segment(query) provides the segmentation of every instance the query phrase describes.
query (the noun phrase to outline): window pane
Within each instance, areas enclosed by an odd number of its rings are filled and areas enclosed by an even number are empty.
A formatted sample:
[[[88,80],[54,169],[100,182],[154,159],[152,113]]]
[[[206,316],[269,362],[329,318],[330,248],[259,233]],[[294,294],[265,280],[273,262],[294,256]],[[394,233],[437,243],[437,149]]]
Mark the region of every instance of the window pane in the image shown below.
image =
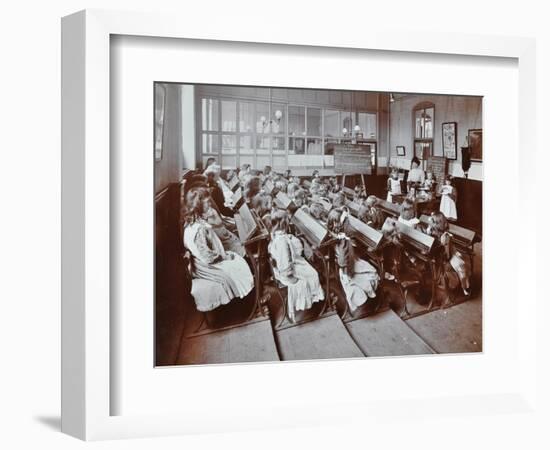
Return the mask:
[[[244,154],[253,154],[252,140],[252,136],[248,135],[244,136],[240,136],[239,141],[240,149],[239,151],[241,155]]]
[[[358,124],[360,127],[363,134],[363,139],[376,139],[376,123],[377,117],[376,113],[358,113]]]
[[[341,114],[341,124],[340,131],[341,135],[345,135],[344,134],[343,130],[346,129],[347,130],[346,135],[349,136],[351,132],[352,134],[354,124],[353,123],[351,112],[347,111],[342,111]]]
[[[237,160],[236,156],[222,156],[222,169],[235,169],[237,165]]]
[[[285,149],[285,138],[281,137],[273,137],[272,140],[272,150],[275,151],[284,151]]]
[[[325,142],[325,147],[324,154],[327,155],[334,155],[334,146],[339,143],[337,139],[326,139]]]
[[[239,130],[242,132],[252,132],[254,127],[254,104],[246,102],[239,102]]]
[[[415,138],[422,138],[423,136],[423,120],[422,118],[423,110],[419,110],[415,111]]]
[[[236,154],[236,135],[222,135],[222,154]]]
[[[231,132],[236,132],[236,102],[232,101],[221,101],[222,115],[222,131]]]
[[[256,112],[255,116],[256,126],[256,133],[270,133],[269,114],[269,105],[266,103],[256,103]]]
[[[307,141],[307,154],[310,155],[321,155],[322,153],[322,140],[320,139],[316,139],[308,138]]]
[[[425,130],[424,137],[427,138],[433,138],[433,132],[434,114],[434,110],[433,108],[429,108],[425,110],[424,122]]]
[[[304,138],[295,138],[291,137],[293,138],[289,138],[289,154],[297,154],[295,155],[304,154],[305,152],[305,142]]]
[[[202,129],[205,131],[219,131],[218,116],[218,110],[219,106],[217,100],[204,98],[202,100]]]
[[[207,134],[203,134],[202,139],[202,150],[203,154],[210,154],[215,153],[216,155],[219,151],[219,142],[218,135]]]
[[[272,106],[272,127],[271,132],[275,134],[284,134],[286,130],[286,108],[284,104],[278,104],[274,103]]]
[[[256,148],[259,149],[269,149],[270,142],[270,138],[267,136],[257,136],[256,139]]]
[[[331,110],[324,110],[324,128],[325,136],[330,137],[336,137],[341,135],[341,129],[339,126],[339,111]]]
[[[282,171],[286,170],[287,167],[286,156],[273,156],[273,170],[281,172]]]
[[[301,136],[305,135],[305,107],[295,106],[288,106],[288,129],[289,135],[294,136]]]
[[[423,160],[427,158],[432,155],[432,146],[431,142],[415,142],[415,155],[418,159]]]
[[[311,108],[307,107],[307,136],[321,136],[321,110],[317,108]]]

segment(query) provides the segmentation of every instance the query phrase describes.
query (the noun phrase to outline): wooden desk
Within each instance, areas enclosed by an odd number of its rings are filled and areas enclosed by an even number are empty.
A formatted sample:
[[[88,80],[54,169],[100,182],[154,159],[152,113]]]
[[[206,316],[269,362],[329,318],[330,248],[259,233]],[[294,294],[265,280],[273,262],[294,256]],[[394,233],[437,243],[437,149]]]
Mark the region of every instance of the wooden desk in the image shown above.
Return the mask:
[[[253,269],[256,292],[256,307],[249,319],[253,318],[254,314],[263,313],[262,306],[262,298],[264,283],[261,283],[265,277],[264,274],[267,268],[263,266],[267,260],[267,242],[269,238],[269,233],[262,221],[254,210],[251,210],[246,203],[243,203],[234,217],[239,238],[244,247]]]

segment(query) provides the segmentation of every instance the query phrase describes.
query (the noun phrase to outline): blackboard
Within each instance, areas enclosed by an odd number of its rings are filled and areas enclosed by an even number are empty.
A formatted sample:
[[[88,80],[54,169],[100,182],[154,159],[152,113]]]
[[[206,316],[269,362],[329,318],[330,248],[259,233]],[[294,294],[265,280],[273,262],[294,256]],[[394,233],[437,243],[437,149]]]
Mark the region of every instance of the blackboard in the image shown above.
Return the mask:
[[[434,178],[440,187],[442,184],[443,186],[445,177],[447,174],[448,165],[448,161],[446,157],[440,156],[429,156],[426,161],[426,172],[432,171]]]
[[[368,146],[353,144],[339,144],[334,146],[334,168],[336,173],[341,174],[372,174],[372,168],[370,154],[370,147]]]

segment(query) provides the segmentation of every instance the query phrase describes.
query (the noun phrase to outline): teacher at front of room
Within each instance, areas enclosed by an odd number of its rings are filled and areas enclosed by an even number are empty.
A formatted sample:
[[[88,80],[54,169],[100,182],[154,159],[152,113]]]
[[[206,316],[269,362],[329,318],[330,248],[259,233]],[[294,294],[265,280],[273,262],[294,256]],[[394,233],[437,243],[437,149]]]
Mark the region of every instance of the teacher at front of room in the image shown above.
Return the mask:
[[[425,175],[423,170],[419,168],[420,164],[419,160],[416,156],[412,158],[411,164],[411,168],[408,174],[408,178],[407,179],[408,183],[412,183],[423,184],[425,180]]]

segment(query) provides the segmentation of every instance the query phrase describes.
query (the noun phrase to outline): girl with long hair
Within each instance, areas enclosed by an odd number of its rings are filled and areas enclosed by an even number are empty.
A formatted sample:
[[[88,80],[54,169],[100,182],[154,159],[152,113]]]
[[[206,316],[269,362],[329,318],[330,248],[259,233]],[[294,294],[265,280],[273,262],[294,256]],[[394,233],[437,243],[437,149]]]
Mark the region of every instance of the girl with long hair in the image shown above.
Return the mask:
[[[356,256],[355,250],[349,235],[349,227],[347,223],[348,211],[344,208],[338,208],[330,211],[328,215],[327,224],[328,230],[336,234],[338,238],[335,249],[335,254],[336,260],[339,270],[339,277],[349,306],[352,313],[360,306],[364,304],[370,298],[375,298],[379,280],[379,276],[375,267],[366,261]]]
[[[457,277],[465,295],[470,296],[470,281],[472,272],[469,258],[465,256],[455,248],[452,242],[452,237],[449,231],[449,223],[443,212],[435,212],[430,216],[426,233],[436,239],[442,247],[442,256],[443,268],[450,281],[451,288],[457,287],[458,283],[455,278]]]
[[[273,270],[275,278],[288,288],[288,316],[291,321],[295,321],[295,312],[310,309],[314,303],[325,299],[325,295],[320,283],[318,273],[306,260],[303,256],[303,246],[300,240],[288,232],[289,223],[288,212],[280,210],[274,210],[271,214],[271,241],[268,250],[273,263]]]
[[[223,304],[227,304],[234,298],[243,298],[253,290],[253,276],[245,260],[238,254],[232,251],[224,249],[221,241],[211,225],[207,222],[207,213],[211,206],[208,190],[204,188],[197,188],[189,191],[186,197],[186,204],[184,220],[183,243],[186,249],[191,253],[193,262],[193,278],[201,278],[221,284],[224,295],[213,294],[212,298],[207,300],[203,310],[211,310]]]

